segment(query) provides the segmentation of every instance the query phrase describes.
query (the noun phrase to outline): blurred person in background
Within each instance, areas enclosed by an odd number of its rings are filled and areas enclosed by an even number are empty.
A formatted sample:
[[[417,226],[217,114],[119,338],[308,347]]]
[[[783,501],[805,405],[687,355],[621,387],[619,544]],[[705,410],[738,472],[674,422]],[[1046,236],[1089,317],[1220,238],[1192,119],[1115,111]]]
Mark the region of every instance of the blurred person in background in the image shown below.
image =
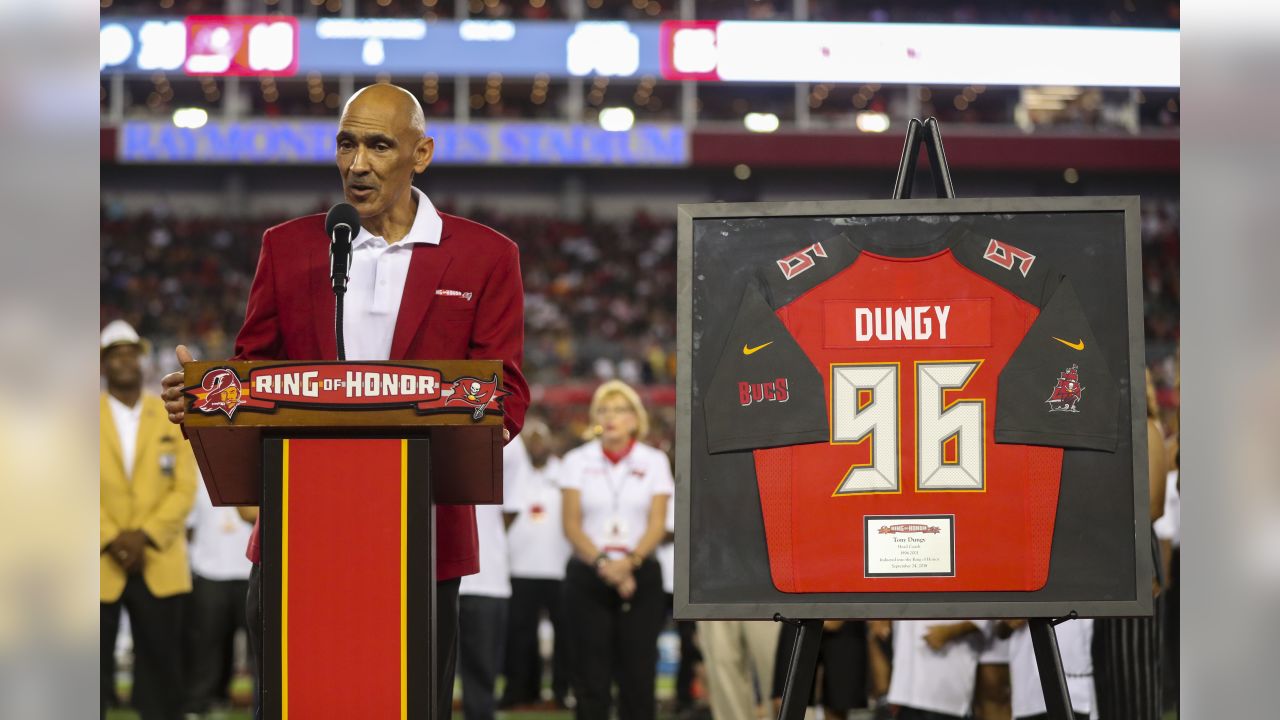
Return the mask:
[[[344,309],[345,345],[347,360],[499,358],[503,363],[504,435],[508,440],[519,432],[530,397],[521,369],[523,357],[523,294],[518,247],[505,236],[476,222],[437,211],[429,198],[413,186],[413,177],[426,171],[434,152],[434,140],[425,136],[425,117],[414,94],[388,83],[362,87],[348,101],[339,120],[335,153],[345,198],[360,214],[362,228],[352,242],[351,269]],[[234,360],[335,360],[334,326],[335,302],[329,281],[329,240],[324,230],[325,216],[317,214],[291,220],[264,232],[258,267],[250,290],[244,321],[236,340]],[[461,577],[480,570],[474,506],[442,504],[436,508],[436,566],[437,688],[453,688],[457,656],[458,592]],[[261,592],[259,528],[256,524],[247,552],[253,566],[247,603],[254,656],[261,657]],[[180,370],[162,378],[163,395],[171,423],[181,423],[186,413]],[[440,717],[448,717],[453,700],[447,690],[438,697]],[[183,345],[176,350],[179,363],[194,359]]]
[[[666,615],[674,625],[679,644],[679,655],[675,678],[675,709],[678,714],[692,711],[696,705],[694,683],[698,665],[703,659],[696,638],[697,622],[674,620],[675,528],[675,500],[674,496],[667,502],[667,515],[665,523],[666,534],[655,555],[661,568],[663,588],[666,599]],[[650,417],[651,425],[655,417]]]
[[[675,488],[667,454],[642,442],[649,430],[648,414],[634,388],[614,379],[597,387],[590,404],[590,441],[565,455],[562,482],[563,529],[574,551],[567,565],[564,590],[565,612],[572,620],[571,672],[577,720],[608,720],[615,679],[619,689],[617,708],[621,720],[652,720],[656,715],[655,690],[657,640],[664,619],[665,601],[660,567],[653,555],[666,534],[667,507]]]
[[[1010,643],[1008,638],[992,635],[982,649],[977,670],[973,714],[976,720],[1008,720],[1012,717],[1010,667]]]
[[[675,628],[678,638],[679,656],[675,679],[675,697],[677,714],[694,713],[698,711],[700,699],[705,698],[705,687],[699,688],[699,682],[705,683],[705,674],[704,657],[700,647],[697,632],[697,623],[693,621],[674,620]],[[668,592],[668,611],[673,615],[673,594]]]
[[[811,707],[820,704],[827,719],[844,720],[849,717],[850,711],[867,707],[867,623],[863,621],[824,620],[817,665],[821,672],[815,673],[813,686],[809,689],[807,705]],[[777,642],[771,693],[775,713],[780,711],[790,657],[799,634],[798,626],[784,622]]]
[[[734,720],[757,717],[757,698],[764,698],[773,684],[775,657],[779,639],[780,623],[769,621],[697,621],[697,629],[709,687],[710,707],[714,720]]]
[[[230,700],[229,684],[234,674],[234,638],[239,630],[247,631],[244,608],[251,565],[244,553],[258,510],[252,507],[214,507],[198,471],[195,503],[188,520],[190,539],[190,562],[193,578],[193,588],[184,618],[185,634],[186,713],[202,715]]]
[[[1160,594],[1164,580],[1159,543],[1154,526],[1164,513],[1167,476],[1167,452],[1152,375],[1149,368],[1146,372],[1146,423],[1148,452],[1149,520],[1146,533],[1150,539],[1153,571],[1152,584],[1153,616],[1131,618],[1099,618],[1094,625],[1093,662],[1100,720],[1158,720],[1163,694],[1161,617],[1163,610],[1163,599]]]
[[[1146,404],[1146,426],[1148,453],[1149,509],[1150,522],[1154,524],[1164,514],[1167,477],[1169,466],[1165,429],[1160,419],[1160,413],[1152,371],[1148,368],[1145,372]]]
[[[1160,543],[1165,582],[1163,590],[1163,612],[1160,619],[1163,645],[1162,663],[1164,683],[1163,708],[1166,712],[1177,709],[1179,698],[1180,596],[1180,571],[1181,509],[1179,479],[1180,453],[1178,437],[1170,439],[1168,460],[1171,468],[1167,476],[1166,493],[1164,513],[1153,526]]]
[[[517,495],[517,516],[508,529],[508,550],[512,591],[508,615],[508,629],[504,668],[506,684],[501,704],[505,709],[531,709],[542,702],[543,663],[539,650],[539,624],[544,615],[550,621],[554,638],[551,669],[554,705],[563,709],[568,691],[568,630],[562,610],[562,583],[567,563],[572,551],[562,527],[560,479],[562,470],[561,460],[553,454],[551,432],[540,419],[526,422],[518,441],[523,441],[530,463]]]
[[[1179,409],[1177,400],[1180,396],[1180,354],[1176,352],[1167,365],[1170,369],[1173,401],[1168,408],[1162,406],[1164,430],[1170,434],[1166,443],[1166,459],[1168,470],[1166,478],[1165,504],[1163,515],[1154,523],[1153,528],[1160,543],[1161,563],[1164,572],[1163,605],[1161,618],[1163,683],[1163,707],[1166,712],[1178,710],[1180,694],[1180,560],[1181,526]]]
[[[995,631],[996,637],[1009,637],[1010,674],[1012,694],[1012,709],[1014,720],[1048,720],[1043,690],[1027,620],[1002,620],[996,622]],[[1094,619],[1079,618],[1054,626],[1058,648],[1070,698],[1074,720],[1087,720],[1095,715],[1096,708],[1091,649]]]
[[[897,708],[896,720],[949,720],[969,717],[974,698],[975,678],[979,658],[993,628],[990,621],[973,620],[965,621],[916,620],[912,621],[894,621],[892,625],[893,647],[893,663],[888,702]]]
[[[100,398],[100,625],[101,716],[115,700],[115,643],[122,609],[128,610],[134,647],[132,704],[143,720],[177,720],[183,710],[182,637],[183,603],[192,586],[184,524],[193,504],[195,485],[194,459],[179,429],[166,421],[164,405],[158,396],[143,393],[141,356],[147,352],[144,342],[127,322],[115,320],[101,330],[100,361],[107,388]]]
[[[892,662],[892,620],[867,620],[868,689],[877,720],[884,718],[891,718],[887,697],[891,680]]]
[[[496,711],[495,685],[502,663],[507,625],[508,605],[512,590],[509,568],[507,530],[519,512],[520,492],[528,472],[529,458],[520,437],[515,437],[503,448],[503,505],[476,505],[476,519],[480,553],[480,571],[463,577],[459,589],[459,675],[461,680],[463,713],[466,720],[494,720]]]

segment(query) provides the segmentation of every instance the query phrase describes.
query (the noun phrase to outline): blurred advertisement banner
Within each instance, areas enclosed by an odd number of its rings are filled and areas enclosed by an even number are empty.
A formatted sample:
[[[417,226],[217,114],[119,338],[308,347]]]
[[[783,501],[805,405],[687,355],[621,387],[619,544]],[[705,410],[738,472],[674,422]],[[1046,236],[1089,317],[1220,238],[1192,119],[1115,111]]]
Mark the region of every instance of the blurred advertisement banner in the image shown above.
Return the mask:
[[[1175,30],[940,24],[669,21],[661,25],[662,76],[668,79],[743,82],[816,82],[1023,85],[1069,85],[1139,87],[1177,87],[1179,83],[1179,33]]]

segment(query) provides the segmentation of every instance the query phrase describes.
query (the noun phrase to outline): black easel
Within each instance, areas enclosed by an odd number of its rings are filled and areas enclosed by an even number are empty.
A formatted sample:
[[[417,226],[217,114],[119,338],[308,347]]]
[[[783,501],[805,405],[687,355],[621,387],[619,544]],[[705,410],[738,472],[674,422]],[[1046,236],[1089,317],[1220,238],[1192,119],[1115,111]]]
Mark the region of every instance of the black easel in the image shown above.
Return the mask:
[[[774,614],[774,620],[798,626],[798,633],[790,655],[783,691],[779,720],[803,720],[816,670],[817,657],[820,646],[823,621],[811,619],[797,620]],[[893,188],[892,199],[906,199],[911,197],[921,143],[925,145],[931,168],[936,198],[955,198],[955,193],[936,118],[931,117],[923,122],[913,117],[909,122],[903,151]],[[1033,618],[1028,621],[1049,720],[1072,720],[1071,704],[1053,625],[1076,618],[1074,611],[1070,616],[1056,620],[1045,618]]]
[[[815,678],[818,652],[820,648],[823,621],[813,619],[793,620],[776,613],[773,619],[778,622],[784,622],[797,626],[798,630],[790,655],[782,693],[779,720],[803,720]]]
[[[1030,618],[1028,623],[1045,701],[1048,720],[1072,720],[1073,714],[1063,666],[1061,660],[1054,625],[1077,618],[1076,614],[1073,610],[1069,616],[1057,619],[1043,618]]]
[[[911,197],[920,146],[924,142],[928,154],[937,198],[955,198],[955,193],[943,147],[937,118],[930,117],[924,123],[913,117],[909,123],[903,151],[893,188],[892,199],[906,199]]]

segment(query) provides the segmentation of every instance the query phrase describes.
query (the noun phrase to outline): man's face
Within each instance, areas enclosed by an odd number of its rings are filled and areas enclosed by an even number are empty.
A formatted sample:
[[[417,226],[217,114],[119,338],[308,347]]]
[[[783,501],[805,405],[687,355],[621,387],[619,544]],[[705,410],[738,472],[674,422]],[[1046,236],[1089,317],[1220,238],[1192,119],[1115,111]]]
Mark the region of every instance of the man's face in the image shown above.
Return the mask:
[[[101,362],[103,371],[109,387],[131,388],[140,386],[142,377],[140,348],[135,345],[120,345],[108,349],[102,356]]]
[[[525,439],[526,448],[533,463],[539,467],[545,464],[551,453],[550,445],[546,436],[541,433],[531,433]]]
[[[362,218],[380,217],[407,193],[414,173],[424,171],[431,157],[432,142],[412,127],[404,101],[387,93],[372,93],[366,92],[352,101],[340,121],[337,137],[336,161],[343,181],[345,199],[354,206]]]

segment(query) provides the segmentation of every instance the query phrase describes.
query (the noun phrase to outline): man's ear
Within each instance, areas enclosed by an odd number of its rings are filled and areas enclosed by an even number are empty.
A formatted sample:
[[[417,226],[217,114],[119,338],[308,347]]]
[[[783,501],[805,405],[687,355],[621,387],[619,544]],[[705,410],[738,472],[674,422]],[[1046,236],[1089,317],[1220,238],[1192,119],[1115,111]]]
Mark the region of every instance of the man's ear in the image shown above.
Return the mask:
[[[415,174],[421,174],[431,162],[434,152],[434,140],[430,137],[425,137],[419,140],[415,148]]]

